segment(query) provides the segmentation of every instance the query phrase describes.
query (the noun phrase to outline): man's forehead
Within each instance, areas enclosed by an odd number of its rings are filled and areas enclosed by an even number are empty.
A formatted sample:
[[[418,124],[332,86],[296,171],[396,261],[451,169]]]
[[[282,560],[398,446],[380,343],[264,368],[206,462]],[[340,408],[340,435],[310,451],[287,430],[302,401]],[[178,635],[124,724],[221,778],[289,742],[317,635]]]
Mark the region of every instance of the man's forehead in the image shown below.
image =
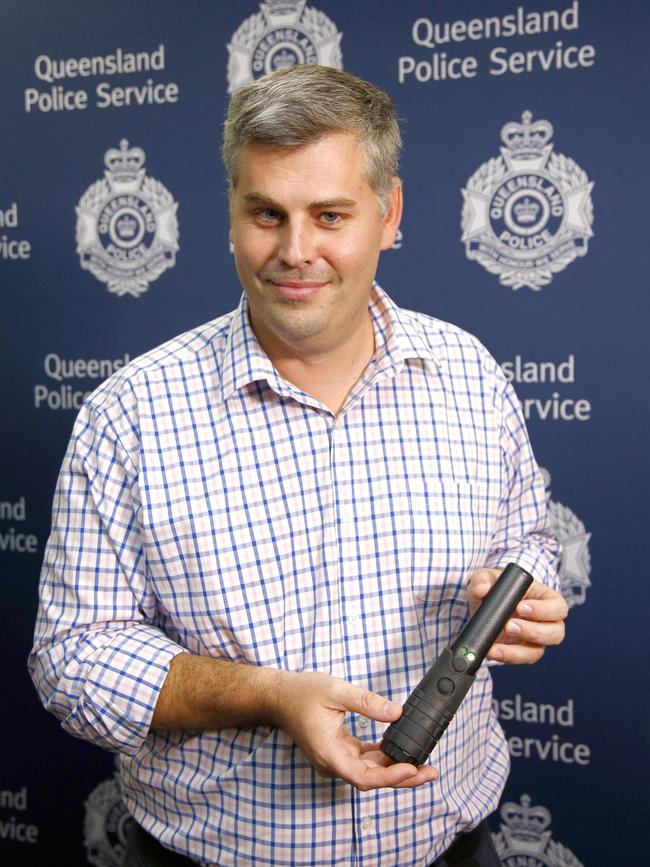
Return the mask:
[[[369,186],[366,151],[356,135],[349,133],[334,133],[317,139],[295,148],[282,147],[254,140],[245,144],[240,151],[238,171],[235,179],[234,188],[249,199],[273,198],[276,185],[315,185],[319,187],[312,199],[331,204],[341,199],[340,204],[349,204],[365,194],[364,187]]]
[[[239,162],[240,170],[243,165],[250,168],[261,162],[267,163],[271,162],[285,165],[289,167],[300,162],[304,157],[313,155],[321,158],[345,153],[349,162],[359,162],[359,169],[365,169],[367,161],[366,149],[356,134],[343,132],[324,135],[297,146],[288,147],[257,140],[252,140],[243,145],[239,154]]]

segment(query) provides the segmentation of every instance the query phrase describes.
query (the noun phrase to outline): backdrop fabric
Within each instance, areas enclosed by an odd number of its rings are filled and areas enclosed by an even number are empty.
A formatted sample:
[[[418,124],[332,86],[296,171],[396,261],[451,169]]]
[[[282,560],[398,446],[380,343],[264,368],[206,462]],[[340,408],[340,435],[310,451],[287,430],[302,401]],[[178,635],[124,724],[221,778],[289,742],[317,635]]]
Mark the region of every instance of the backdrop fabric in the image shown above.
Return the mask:
[[[241,293],[228,244],[227,188],[219,154],[221,126],[230,93],[268,71],[295,63],[324,63],[361,75],[389,91],[396,104],[406,144],[401,166],[406,208],[397,242],[381,256],[378,280],[399,304],[452,322],[477,335],[503,367],[523,406],[536,457],[544,469],[551,517],[563,546],[561,587],[570,607],[566,642],[532,668],[494,668],[496,712],[508,738],[513,769],[500,807],[490,824],[504,866],[587,867],[645,863],[648,756],[648,691],[641,685],[647,657],[648,323],[648,177],[647,158],[650,10],[641,0],[608,3],[601,0],[455,0],[239,0],[22,2],[6,0],[0,5],[0,277],[1,321],[0,410],[3,432],[0,477],[0,575],[5,694],[0,772],[0,860],[9,866],[51,863],[113,867],[119,863],[129,819],[120,801],[112,755],[69,737],[40,706],[25,668],[35,617],[39,570],[50,524],[52,493],[72,424],[85,395],[134,356],[235,307]]]

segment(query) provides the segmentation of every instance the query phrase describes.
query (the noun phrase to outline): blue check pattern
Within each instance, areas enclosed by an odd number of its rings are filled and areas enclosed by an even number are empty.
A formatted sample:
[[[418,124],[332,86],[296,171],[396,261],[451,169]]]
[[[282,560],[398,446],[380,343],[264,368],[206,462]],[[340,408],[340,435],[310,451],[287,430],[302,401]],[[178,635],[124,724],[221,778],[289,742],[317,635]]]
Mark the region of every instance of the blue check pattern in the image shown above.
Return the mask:
[[[235,311],[190,332],[135,360],[97,388],[80,411],[58,481],[41,581],[41,601],[30,668],[44,703],[71,733],[119,753],[124,802],[138,821],[166,845],[206,865],[368,865],[428,865],[461,833],[496,808],[510,765],[504,738],[491,710],[491,675],[484,668],[433,756],[441,780],[417,789],[358,792],[341,780],[323,780],[282,730],[262,726],[245,730],[149,732],[152,714],[172,657],[184,651],[288,670],[319,670],[353,681],[401,703],[467,618],[465,586],[472,569],[517,561],[545,583],[555,582],[557,548],[547,521],[543,483],[531,451],[519,404],[497,364],[476,340],[454,326],[399,308],[375,285],[370,304],[376,347],[374,357],[337,416],[277,374],[249,326],[244,298]],[[348,727],[363,741],[378,741],[384,726],[351,714]]]

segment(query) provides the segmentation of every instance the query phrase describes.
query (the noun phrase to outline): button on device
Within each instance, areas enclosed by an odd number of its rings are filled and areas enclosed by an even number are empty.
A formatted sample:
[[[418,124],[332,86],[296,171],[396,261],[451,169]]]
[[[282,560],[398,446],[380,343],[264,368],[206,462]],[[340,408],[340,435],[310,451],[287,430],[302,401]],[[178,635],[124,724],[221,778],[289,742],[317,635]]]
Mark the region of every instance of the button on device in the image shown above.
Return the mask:
[[[437,682],[437,687],[440,693],[445,695],[449,695],[453,693],[455,689],[455,685],[453,680],[449,678],[445,677],[441,677]]]
[[[460,673],[465,672],[468,666],[468,663],[466,658],[462,656],[455,656],[452,661],[452,666],[454,670]]]

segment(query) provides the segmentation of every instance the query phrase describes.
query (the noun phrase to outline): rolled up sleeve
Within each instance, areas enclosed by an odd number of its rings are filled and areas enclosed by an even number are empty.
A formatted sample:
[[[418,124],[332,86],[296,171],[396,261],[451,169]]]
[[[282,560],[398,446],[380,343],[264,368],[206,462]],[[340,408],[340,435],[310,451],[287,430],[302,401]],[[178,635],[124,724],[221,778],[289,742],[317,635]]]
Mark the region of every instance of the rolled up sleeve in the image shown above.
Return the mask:
[[[156,601],[148,577],[138,518],[140,510],[137,467],[115,428],[102,412],[87,404],[80,410],[59,476],[53,503],[52,530],[46,547],[40,581],[39,606],[33,646],[28,663],[30,674],[45,707],[56,715],[69,733],[113,751],[135,754],[147,736],[157,700],[173,657],[184,650],[156,626]],[[127,430],[134,431],[135,421],[128,409],[123,413]]]

